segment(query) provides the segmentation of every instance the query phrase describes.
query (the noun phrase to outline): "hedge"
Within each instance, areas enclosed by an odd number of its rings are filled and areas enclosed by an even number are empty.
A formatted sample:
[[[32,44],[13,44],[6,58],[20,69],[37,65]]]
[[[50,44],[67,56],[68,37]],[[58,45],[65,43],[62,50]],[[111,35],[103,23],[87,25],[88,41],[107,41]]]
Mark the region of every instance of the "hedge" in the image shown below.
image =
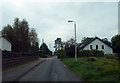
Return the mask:
[[[3,51],[2,52],[2,58],[12,58],[24,56],[38,56],[40,54],[34,53],[16,53],[11,51],[7,51],[5,50]]]
[[[80,50],[78,53],[78,57],[88,56],[86,57],[93,56],[101,56],[99,57],[104,56],[104,52],[99,50]]]

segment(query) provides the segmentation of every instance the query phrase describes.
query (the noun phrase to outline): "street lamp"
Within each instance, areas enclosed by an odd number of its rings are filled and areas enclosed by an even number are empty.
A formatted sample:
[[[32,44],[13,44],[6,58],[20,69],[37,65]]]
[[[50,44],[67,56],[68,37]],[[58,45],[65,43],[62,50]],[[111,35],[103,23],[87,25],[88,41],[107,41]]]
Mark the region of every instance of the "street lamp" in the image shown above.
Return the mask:
[[[74,22],[75,35],[75,61],[77,61],[77,51],[76,38],[76,23],[73,21],[69,20],[68,22]]]

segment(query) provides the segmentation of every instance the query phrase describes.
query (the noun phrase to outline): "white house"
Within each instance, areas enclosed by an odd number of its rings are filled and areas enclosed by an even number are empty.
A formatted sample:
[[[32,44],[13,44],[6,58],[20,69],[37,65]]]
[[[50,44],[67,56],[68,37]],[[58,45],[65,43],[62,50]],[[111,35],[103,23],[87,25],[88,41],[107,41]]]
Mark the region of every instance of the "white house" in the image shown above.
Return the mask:
[[[12,48],[11,42],[5,37],[1,35],[1,31],[0,33],[0,49],[3,50],[11,51],[11,46]]]
[[[98,49],[96,50],[104,51],[104,54],[113,54],[113,50],[111,46],[99,38],[97,37],[96,37],[89,42],[85,44],[82,44],[80,47],[80,49],[85,50]]]

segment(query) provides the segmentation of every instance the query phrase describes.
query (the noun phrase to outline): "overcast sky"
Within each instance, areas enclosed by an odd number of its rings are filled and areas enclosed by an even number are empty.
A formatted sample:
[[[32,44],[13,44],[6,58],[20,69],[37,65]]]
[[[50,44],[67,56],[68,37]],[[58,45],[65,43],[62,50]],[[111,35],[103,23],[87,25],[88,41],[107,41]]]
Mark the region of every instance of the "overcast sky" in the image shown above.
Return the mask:
[[[18,17],[20,20],[25,19],[28,21],[30,29],[31,28],[35,28],[35,29],[38,34],[39,42],[41,46],[42,40],[42,38],[44,38],[44,42],[53,50],[54,40],[59,37],[62,38],[62,41],[66,41],[67,39],[75,37],[74,36],[74,28],[73,23],[68,23],[68,20],[72,20],[76,22],[77,26],[77,42],[81,42],[81,39],[84,37],[93,37],[97,36],[101,38],[108,38],[110,41],[112,37],[118,33],[118,3],[116,2],[42,2],[33,0],[27,1],[29,0],[12,0],[8,1],[4,0],[6,1],[2,1],[2,6],[0,10],[1,12],[2,10],[2,15],[0,15],[0,16],[2,19],[2,26],[0,25],[1,29],[0,27],[0,31],[5,25],[10,24],[12,25],[14,21],[14,18]]]

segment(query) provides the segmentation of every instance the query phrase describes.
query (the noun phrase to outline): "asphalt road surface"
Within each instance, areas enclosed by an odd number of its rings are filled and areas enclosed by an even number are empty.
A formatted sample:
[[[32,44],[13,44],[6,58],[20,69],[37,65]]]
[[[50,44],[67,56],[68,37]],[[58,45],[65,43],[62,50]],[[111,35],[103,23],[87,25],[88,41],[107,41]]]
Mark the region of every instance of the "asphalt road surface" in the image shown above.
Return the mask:
[[[57,57],[51,57],[53,58],[49,58],[44,62],[42,63],[38,66],[32,70],[20,79],[19,81],[83,81],[81,78],[76,75],[71,71],[58,59],[55,58]]]

